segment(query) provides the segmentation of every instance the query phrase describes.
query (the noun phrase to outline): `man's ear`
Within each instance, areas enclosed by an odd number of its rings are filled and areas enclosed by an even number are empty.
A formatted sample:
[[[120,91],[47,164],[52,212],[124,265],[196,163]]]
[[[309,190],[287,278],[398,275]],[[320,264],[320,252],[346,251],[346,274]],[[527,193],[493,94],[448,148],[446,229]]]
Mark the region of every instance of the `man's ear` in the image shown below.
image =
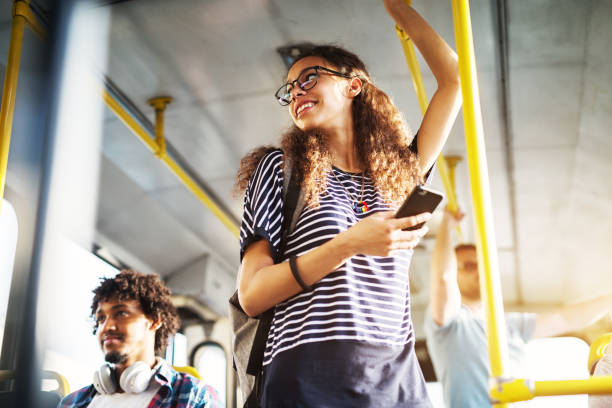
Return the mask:
[[[147,319],[147,320],[149,324],[149,328],[155,331],[161,327],[161,320],[153,320]]]

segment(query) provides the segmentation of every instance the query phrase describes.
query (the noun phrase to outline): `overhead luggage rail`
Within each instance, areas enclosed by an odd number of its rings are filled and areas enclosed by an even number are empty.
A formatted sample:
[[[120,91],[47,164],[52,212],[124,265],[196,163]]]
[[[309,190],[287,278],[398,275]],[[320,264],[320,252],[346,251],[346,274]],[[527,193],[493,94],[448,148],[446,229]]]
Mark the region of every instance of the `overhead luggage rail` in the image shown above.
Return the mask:
[[[238,223],[233,216],[224,211],[184,169],[172,158],[167,154],[165,138],[163,132],[163,116],[165,108],[170,99],[166,97],[154,98],[149,101],[154,107],[156,112],[155,136],[151,137],[149,133],[138,121],[134,119],[122,105],[106,88],[102,92],[104,101],[112,112],[155,154],[194,195],[231,231],[234,236],[239,237],[239,228]]]

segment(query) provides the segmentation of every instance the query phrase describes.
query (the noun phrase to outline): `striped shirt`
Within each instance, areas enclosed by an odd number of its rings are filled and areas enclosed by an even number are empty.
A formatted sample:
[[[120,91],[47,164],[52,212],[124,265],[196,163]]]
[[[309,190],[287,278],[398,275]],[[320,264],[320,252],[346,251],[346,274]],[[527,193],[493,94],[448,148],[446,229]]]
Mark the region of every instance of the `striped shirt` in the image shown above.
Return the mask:
[[[360,353],[359,348],[363,346],[393,350],[392,361],[402,354],[404,361],[408,358],[404,353],[413,354],[414,336],[410,313],[408,269],[413,250],[394,251],[393,256],[382,257],[359,254],[352,257],[344,264],[313,285],[313,290],[300,293],[276,305],[264,356],[264,367],[270,371],[276,370],[270,367],[285,354],[288,361],[282,365],[300,365],[296,360],[304,349],[310,357],[317,359],[321,354],[318,350],[327,350],[329,343],[342,342],[341,353]],[[318,209],[307,206],[302,210],[294,230],[288,237],[286,253],[280,258],[286,260],[293,255],[300,256],[322,245],[364,218],[378,212],[390,210],[367,175],[349,173],[334,167],[327,176],[327,190],[320,197],[320,205]],[[279,250],[282,222],[282,190],[283,184],[282,151],[276,150],[263,157],[253,175],[246,192],[241,230],[241,257],[250,244],[260,239],[269,241],[274,256]],[[352,208],[355,201],[360,201],[363,182],[363,199],[370,209],[365,213],[357,213]],[[363,361],[364,365],[380,364],[375,357],[373,361]],[[287,375],[302,376],[298,371]]]

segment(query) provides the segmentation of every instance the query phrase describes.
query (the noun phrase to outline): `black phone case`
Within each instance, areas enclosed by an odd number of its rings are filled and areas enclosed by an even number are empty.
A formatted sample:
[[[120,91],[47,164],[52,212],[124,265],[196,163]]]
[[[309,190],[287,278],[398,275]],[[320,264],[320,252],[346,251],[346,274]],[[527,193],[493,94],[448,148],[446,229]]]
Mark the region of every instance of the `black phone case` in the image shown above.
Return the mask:
[[[426,212],[434,213],[433,212],[439,204],[443,198],[442,194],[432,189],[423,186],[417,185],[396,213],[395,218],[399,218],[411,216]],[[424,222],[405,229],[404,231],[420,229],[425,224]]]

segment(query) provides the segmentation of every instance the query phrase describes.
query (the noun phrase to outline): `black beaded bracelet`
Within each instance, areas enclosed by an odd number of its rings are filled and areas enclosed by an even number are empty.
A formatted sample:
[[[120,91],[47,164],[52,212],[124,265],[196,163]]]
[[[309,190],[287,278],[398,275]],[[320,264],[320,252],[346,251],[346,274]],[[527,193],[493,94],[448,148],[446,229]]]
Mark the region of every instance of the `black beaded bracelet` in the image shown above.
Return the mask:
[[[304,291],[308,291],[312,289],[312,287],[307,285],[302,279],[298,271],[297,265],[296,262],[296,256],[294,255],[289,258],[289,265],[292,273],[294,277],[297,282],[302,288]]]

